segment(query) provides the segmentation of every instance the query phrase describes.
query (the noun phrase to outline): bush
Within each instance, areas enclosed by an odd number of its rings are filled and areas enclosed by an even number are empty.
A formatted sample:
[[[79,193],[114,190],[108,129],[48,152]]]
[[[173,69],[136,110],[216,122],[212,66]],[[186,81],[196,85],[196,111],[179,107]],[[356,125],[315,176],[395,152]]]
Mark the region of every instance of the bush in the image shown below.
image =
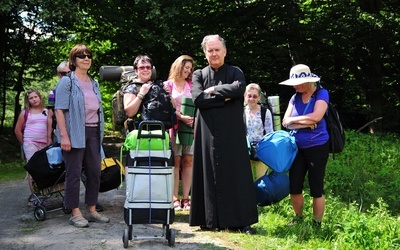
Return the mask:
[[[325,189],[331,191],[333,195],[340,197],[344,202],[349,203],[354,202],[359,205],[362,212],[376,202],[379,197],[389,206],[389,210],[394,214],[400,214],[400,205],[398,191],[400,188],[400,173],[399,169],[400,163],[400,157],[399,150],[400,144],[399,135],[387,133],[385,134],[363,134],[352,131],[346,131],[346,147],[342,153],[335,155],[335,159],[330,158],[327,166],[325,186]]]

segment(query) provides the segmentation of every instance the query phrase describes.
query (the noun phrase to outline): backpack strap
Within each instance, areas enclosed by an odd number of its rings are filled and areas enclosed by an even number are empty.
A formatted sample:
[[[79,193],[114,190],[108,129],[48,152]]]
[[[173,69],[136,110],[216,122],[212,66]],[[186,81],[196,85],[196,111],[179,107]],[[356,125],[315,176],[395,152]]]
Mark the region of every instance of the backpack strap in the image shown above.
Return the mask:
[[[24,122],[22,128],[22,133],[23,133],[26,126],[27,119],[29,114],[29,110],[27,109],[25,109],[24,114]]]
[[[260,109],[261,114],[261,118],[263,126],[263,128],[265,127],[265,123],[266,115],[267,108],[263,105],[261,105],[261,111]],[[264,133],[265,135],[265,130]]]

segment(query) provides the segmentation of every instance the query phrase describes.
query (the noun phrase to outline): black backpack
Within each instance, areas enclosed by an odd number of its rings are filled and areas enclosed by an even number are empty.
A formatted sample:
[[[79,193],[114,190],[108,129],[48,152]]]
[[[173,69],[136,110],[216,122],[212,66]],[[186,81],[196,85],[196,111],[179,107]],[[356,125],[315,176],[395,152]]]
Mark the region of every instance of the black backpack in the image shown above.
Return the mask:
[[[333,153],[333,160],[334,158],[334,154],[336,153],[340,153],[343,151],[345,144],[345,135],[342,123],[339,114],[332,103],[330,102],[329,101],[327,110],[324,116],[327,126],[327,128],[329,136],[329,153]],[[319,90],[323,88],[320,84],[319,86],[318,84],[316,92],[313,94],[316,95]]]
[[[152,86],[149,91],[144,97],[142,101],[141,112],[140,116],[141,120],[148,121],[155,120],[163,122],[165,129],[171,128],[177,123],[175,109],[172,104],[170,95],[163,88],[163,81],[158,80],[153,82]]]
[[[345,144],[345,135],[342,123],[339,114],[331,102],[329,102],[326,114],[324,115],[327,125],[327,127],[329,135],[329,152],[333,154],[333,158],[335,153],[339,153],[343,151]]]
[[[132,71],[124,71],[121,75],[120,81],[121,87],[113,94],[112,101],[112,118],[113,128],[115,129],[122,128],[124,127],[124,123],[128,118],[124,109],[124,92],[125,88],[137,80],[137,75]]]

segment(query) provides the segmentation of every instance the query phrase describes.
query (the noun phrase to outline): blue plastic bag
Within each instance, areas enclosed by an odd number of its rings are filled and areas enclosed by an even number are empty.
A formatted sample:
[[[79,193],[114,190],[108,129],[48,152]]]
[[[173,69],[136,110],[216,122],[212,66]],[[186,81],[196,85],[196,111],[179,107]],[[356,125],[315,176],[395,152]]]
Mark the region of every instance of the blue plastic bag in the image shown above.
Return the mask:
[[[62,149],[58,146],[54,146],[56,147],[50,147],[46,152],[46,153],[48,160],[49,166],[52,170],[55,166],[59,166],[63,162],[63,158],[61,150]]]
[[[289,176],[285,173],[281,173],[273,172],[269,174],[266,174],[255,181],[256,196],[257,204],[260,206],[267,206],[280,201],[289,195],[290,188],[289,183]]]
[[[272,169],[277,172],[287,172],[290,168],[297,154],[298,150],[296,142],[294,137],[290,135],[287,131],[279,130],[266,134],[258,144],[257,155],[260,160],[267,165]]]

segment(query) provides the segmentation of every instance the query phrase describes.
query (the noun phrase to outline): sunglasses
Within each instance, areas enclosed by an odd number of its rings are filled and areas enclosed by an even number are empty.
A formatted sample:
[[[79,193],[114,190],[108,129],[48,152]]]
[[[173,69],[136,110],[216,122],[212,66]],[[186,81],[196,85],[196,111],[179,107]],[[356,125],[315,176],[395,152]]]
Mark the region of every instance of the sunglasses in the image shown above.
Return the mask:
[[[141,70],[146,70],[144,69],[149,70],[150,70],[153,68],[150,66],[139,66],[138,69]]]
[[[69,72],[57,72],[62,76],[66,76]]]
[[[260,96],[254,94],[254,95],[249,94],[248,93],[247,98],[251,98],[256,99]]]
[[[81,59],[85,59],[87,56],[88,59],[92,59],[92,55],[90,54],[76,54],[75,57],[77,57]]]

